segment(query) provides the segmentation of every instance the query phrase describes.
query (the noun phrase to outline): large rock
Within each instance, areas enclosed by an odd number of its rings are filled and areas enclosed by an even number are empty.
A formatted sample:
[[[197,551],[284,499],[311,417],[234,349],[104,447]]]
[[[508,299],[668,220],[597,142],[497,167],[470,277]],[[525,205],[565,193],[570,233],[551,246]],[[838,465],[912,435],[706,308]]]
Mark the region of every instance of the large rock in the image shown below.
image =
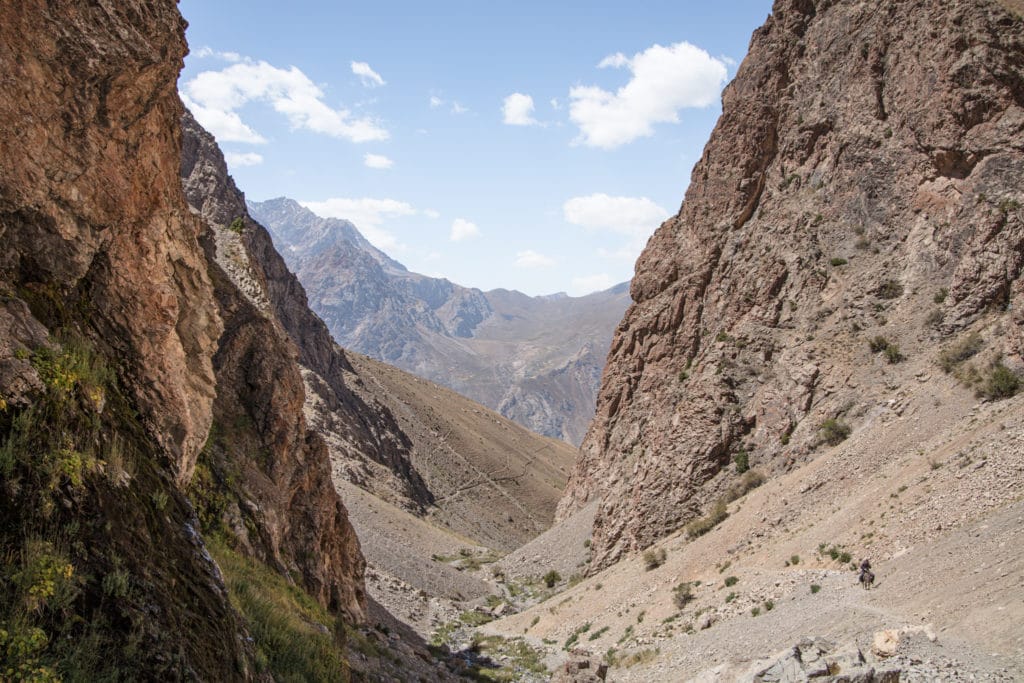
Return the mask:
[[[989,351],[1017,372],[1023,368],[1024,210],[1021,85],[1024,74],[1024,22],[997,2],[778,0],[766,24],[754,33],[749,54],[722,96],[723,113],[693,173],[681,210],[658,229],[638,261],[631,291],[634,302],[615,334],[601,386],[597,410],[558,514],[563,519],[589,502],[601,501],[593,535],[594,569],[606,566],[625,552],[645,547],[708,510],[736,476],[730,463],[741,449],[766,474],[782,471],[807,458],[820,442],[819,424],[836,416],[860,426],[849,407],[880,400],[880,359],[870,353],[866,340],[878,334],[921,355],[933,355],[950,337],[968,328],[981,331]]]
[[[16,0],[4,4],[0,38],[3,91],[0,107],[0,269],[15,286],[59,301],[77,291],[88,297],[90,322],[123,359],[123,374],[153,436],[165,448],[180,483],[187,482],[210,425],[215,382],[211,360],[221,327],[198,236],[203,226],[188,213],[177,179],[180,107],[175,84],[185,51],[184,23],[173,3],[137,0],[129,3]]]

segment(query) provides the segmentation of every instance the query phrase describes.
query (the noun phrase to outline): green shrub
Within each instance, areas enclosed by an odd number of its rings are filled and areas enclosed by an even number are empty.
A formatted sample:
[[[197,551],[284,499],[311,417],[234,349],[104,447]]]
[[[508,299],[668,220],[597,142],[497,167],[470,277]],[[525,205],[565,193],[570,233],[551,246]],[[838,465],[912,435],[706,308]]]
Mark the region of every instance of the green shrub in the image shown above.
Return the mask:
[[[749,456],[746,450],[742,449],[735,454],[733,459],[737,473],[741,474],[747,472],[749,469]]]
[[[760,607],[751,607],[751,616],[756,617],[760,615],[761,611]]]
[[[658,549],[648,549],[643,554],[643,559],[646,571],[650,571],[663,565],[667,558],[667,554],[664,548]]]
[[[904,356],[900,351],[898,345],[891,344],[884,350],[884,356],[889,364],[896,364],[904,360]]]
[[[817,584],[811,584],[810,589],[811,594],[816,594],[821,590],[821,586]]]
[[[948,289],[944,287],[938,290],[933,297],[934,304],[942,304],[946,299],[948,295]]]
[[[1001,362],[997,361],[990,367],[988,375],[984,379],[979,391],[980,395],[991,400],[1005,399],[1013,396],[1020,390],[1021,379]]]
[[[727,504],[725,500],[719,499],[707,515],[696,520],[687,525],[686,532],[690,538],[696,538],[708,532],[723,521],[728,517]]]
[[[244,220],[240,215],[232,221],[228,227],[229,230],[237,234],[242,234],[245,225]]]
[[[876,336],[869,341],[869,347],[872,353],[878,353],[886,350],[889,346],[888,340],[883,336]]]
[[[875,292],[878,297],[884,299],[894,299],[900,297],[904,291],[903,285],[898,281],[893,279],[889,279],[880,284]]]
[[[591,633],[588,638],[589,641],[593,641],[599,638],[610,629],[610,626],[605,626]]]
[[[820,435],[824,442],[831,446],[837,445],[849,437],[852,430],[850,426],[839,420],[830,418],[824,421],[819,428]]]
[[[738,583],[739,581],[738,577],[732,575],[725,578],[724,583],[725,587],[731,587]]]
[[[735,592],[731,592],[725,597],[725,602],[728,603],[732,602],[739,595]]]
[[[800,556],[795,554],[791,556],[790,560],[790,564],[793,565],[798,565],[800,561]]]
[[[677,609],[683,610],[695,597],[692,591],[692,585],[688,582],[683,582],[673,588],[673,602]]]
[[[847,259],[840,257],[835,257],[830,260],[830,264],[834,267],[842,266],[848,264]]]
[[[543,577],[543,581],[545,585],[549,588],[554,587],[562,578],[558,571],[552,569],[547,572]]]
[[[957,366],[980,352],[984,345],[984,342],[978,333],[974,332],[966,337],[956,342],[940,352],[938,359],[938,363],[945,373],[951,373]]]

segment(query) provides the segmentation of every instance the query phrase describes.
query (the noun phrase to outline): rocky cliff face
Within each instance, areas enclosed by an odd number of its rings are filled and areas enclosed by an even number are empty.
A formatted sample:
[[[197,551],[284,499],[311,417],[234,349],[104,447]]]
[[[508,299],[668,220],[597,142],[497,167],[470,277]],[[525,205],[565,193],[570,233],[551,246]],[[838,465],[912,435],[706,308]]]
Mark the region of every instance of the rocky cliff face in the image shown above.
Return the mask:
[[[194,526],[194,515],[178,487],[189,481],[212,420],[215,383],[213,356],[223,327],[199,238],[203,225],[189,213],[177,182],[180,106],[174,85],[185,49],[183,22],[172,2],[6,2],[0,29],[4,97],[0,98],[0,343],[0,543],[5,666],[19,672],[71,670],[84,677],[125,674],[156,679],[235,679],[250,674],[251,649],[228,601],[222,580]]]
[[[0,427],[0,646],[5,670],[82,679],[222,680],[261,679],[270,645],[251,639],[252,614],[230,601],[224,577],[206,549],[212,533],[251,572],[265,571],[297,595],[296,585],[350,624],[364,615],[363,562],[355,536],[332,484],[326,446],[305,424],[303,382],[295,351],[274,308],[284,297],[271,268],[232,269],[249,251],[219,239],[216,229],[190,211],[180,185],[182,109],[175,85],[185,51],[184,24],[172,1],[26,2],[6,4],[0,28],[0,56],[5,94],[0,103]]]
[[[291,199],[282,198],[249,204],[255,218],[268,226],[288,263],[311,293],[310,306],[324,319],[335,338],[345,346],[447,386],[541,434],[579,443],[591,418],[599,379],[613,328],[629,301],[625,285],[585,297],[532,297],[504,290],[483,292],[412,272],[368,243],[349,221],[320,218]]]
[[[968,3],[778,0],[766,24],[753,35],[749,54],[723,95],[723,113],[691,179],[680,213],[661,226],[636,264],[631,306],[615,334],[594,419],[559,511],[563,518],[593,499],[601,501],[594,531],[595,567],[606,565],[628,550],[642,547],[704,513],[737,477],[734,461],[774,474],[804,461],[837,432],[870,426],[874,410],[900,382],[928,382],[928,376],[903,377],[900,358],[937,355],[976,332],[979,354],[962,374],[965,382],[981,387],[1001,367],[1020,374],[1024,349],[1021,270],[1024,258],[1024,27],[1019,16],[992,0]]]

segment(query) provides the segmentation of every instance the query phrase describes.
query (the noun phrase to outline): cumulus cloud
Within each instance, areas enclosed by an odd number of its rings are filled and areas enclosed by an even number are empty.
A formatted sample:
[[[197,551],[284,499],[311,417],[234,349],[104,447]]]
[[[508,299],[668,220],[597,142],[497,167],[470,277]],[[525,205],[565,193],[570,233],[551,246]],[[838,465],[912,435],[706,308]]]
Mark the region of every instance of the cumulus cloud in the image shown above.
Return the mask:
[[[605,230],[630,236],[649,236],[671,213],[646,197],[634,197],[612,196],[602,193],[596,193],[587,196],[573,197],[563,204],[563,215],[567,222],[592,230]]]
[[[280,69],[264,61],[254,62],[244,61],[217,71],[205,71],[185,83],[182,90],[183,98],[198,121],[222,142],[236,142],[259,143],[266,140],[242,121],[237,111],[249,102],[257,101],[269,103],[274,110],[286,116],[293,129],[302,129],[356,142],[379,141],[389,138],[388,131],[372,118],[356,118],[345,108],[333,109],[324,102],[324,92],[298,68]]]
[[[503,122],[508,125],[528,126],[532,125],[536,125],[540,122],[533,118],[534,104],[532,97],[529,95],[516,92],[506,97],[503,103]]]
[[[555,260],[547,256],[531,250],[517,252],[514,266],[521,268],[540,268],[551,267],[557,264]]]
[[[383,155],[368,153],[364,155],[364,165],[369,168],[380,170],[386,170],[393,167],[393,161],[389,158]]]
[[[474,237],[479,236],[480,232],[477,225],[469,221],[462,218],[457,218],[452,222],[450,237],[451,241],[458,242]]]
[[[369,63],[363,62],[351,61],[351,67],[352,73],[359,76],[364,87],[376,87],[385,85],[386,83],[382,77],[370,67]]]
[[[418,211],[408,203],[392,199],[364,198],[331,198],[320,202],[300,201],[302,205],[321,217],[345,219],[353,223],[374,246],[384,250],[403,247],[393,234],[383,229],[382,225],[387,219],[416,215]]]
[[[231,152],[229,151],[224,153],[225,159],[228,165],[233,167],[254,166],[263,163],[263,158],[260,154],[251,152],[247,153]]]
[[[628,83],[613,93],[597,86],[575,86],[570,89],[570,118],[581,130],[575,142],[594,147],[610,149],[653,134],[653,124],[678,122],[678,113],[681,108],[709,106],[716,101],[727,78],[726,64],[723,60],[711,57],[707,52],[687,42],[681,42],[666,47],[657,44],[631,57],[618,53],[606,57],[598,64],[598,68],[628,68],[632,75]]]
[[[453,101],[451,109],[451,113],[456,114],[462,114],[466,113],[470,110],[457,101]]]
[[[444,104],[444,100],[439,97],[433,94],[430,98],[430,108],[438,108]]]
[[[594,292],[606,290],[612,287],[615,283],[609,275],[605,273],[595,274],[595,275],[576,277],[572,278],[570,293],[575,296],[580,296]]]

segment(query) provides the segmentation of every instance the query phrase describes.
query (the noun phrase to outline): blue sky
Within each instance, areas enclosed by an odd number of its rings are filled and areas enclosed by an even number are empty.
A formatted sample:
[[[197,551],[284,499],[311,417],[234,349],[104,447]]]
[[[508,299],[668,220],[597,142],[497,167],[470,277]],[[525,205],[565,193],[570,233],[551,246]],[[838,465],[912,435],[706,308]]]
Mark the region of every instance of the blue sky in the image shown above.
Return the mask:
[[[371,241],[411,269],[483,289],[503,287],[535,295],[564,291],[578,296],[631,278],[636,255],[661,220],[677,211],[694,165],[719,114],[719,93],[746,53],[751,33],[770,13],[770,0],[642,2],[373,2],[181,0],[191,50],[178,87],[200,121],[217,136],[236,182],[251,200],[285,195],[301,201],[320,214],[351,219]]]

